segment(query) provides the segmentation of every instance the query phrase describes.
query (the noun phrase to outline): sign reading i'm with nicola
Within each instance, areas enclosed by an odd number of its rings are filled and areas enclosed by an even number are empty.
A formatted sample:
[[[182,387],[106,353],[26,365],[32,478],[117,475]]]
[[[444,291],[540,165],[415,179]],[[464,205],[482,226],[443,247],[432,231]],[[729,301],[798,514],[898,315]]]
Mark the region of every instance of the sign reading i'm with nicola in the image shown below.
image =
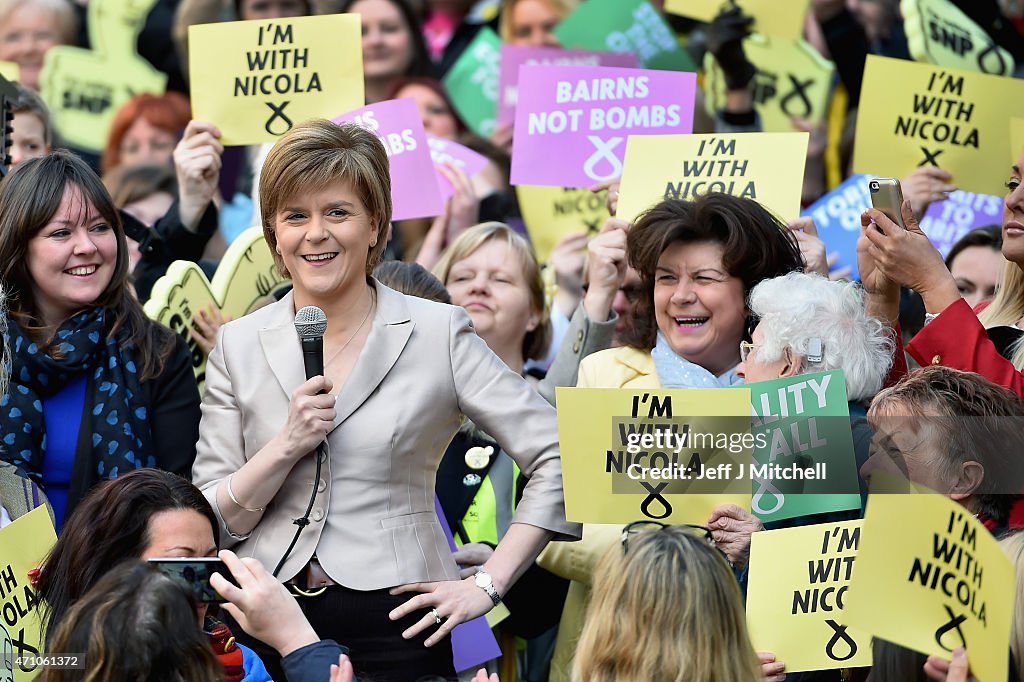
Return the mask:
[[[193,115],[195,119],[215,123],[222,133],[221,142],[226,145],[249,145],[275,141],[296,124],[312,118],[329,118],[364,105],[360,17],[354,13],[269,20],[257,20],[195,25],[189,27],[189,64]]]

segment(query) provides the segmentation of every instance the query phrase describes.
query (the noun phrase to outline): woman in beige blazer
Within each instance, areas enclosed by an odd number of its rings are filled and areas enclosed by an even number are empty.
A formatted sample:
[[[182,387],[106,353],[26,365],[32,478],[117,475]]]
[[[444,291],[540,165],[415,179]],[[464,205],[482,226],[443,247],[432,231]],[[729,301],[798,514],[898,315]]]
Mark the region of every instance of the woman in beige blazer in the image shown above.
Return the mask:
[[[294,281],[294,291],[280,302],[222,327],[208,364],[194,480],[209,498],[235,551],[275,568],[284,558],[277,576],[291,584],[319,635],[348,645],[357,671],[394,682],[453,672],[448,635],[456,624],[487,613],[551,538],[577,539],[581,528],[565,521],[555,413],[523,379],[505,366],[475,333],[462,309],[404,296],[385,287],[368,276],[384,251],[392,211],[386,150],[374,135],[356,126],[312,120],[285,134],[269,154],[261,178],[261,214],[266,236],[279,268]],[[478,574],[461,581],[433,507],[436,466],[464,416],[494,435],[530,479],[510,530]],[[329,320],[323,343],[325,375],[306,380],[294,319],[296,310],[311,304],[323,308]],[[327,438],[318,480],[316,447]],[[295,522],[308,511],[308,524],[297,535]]]

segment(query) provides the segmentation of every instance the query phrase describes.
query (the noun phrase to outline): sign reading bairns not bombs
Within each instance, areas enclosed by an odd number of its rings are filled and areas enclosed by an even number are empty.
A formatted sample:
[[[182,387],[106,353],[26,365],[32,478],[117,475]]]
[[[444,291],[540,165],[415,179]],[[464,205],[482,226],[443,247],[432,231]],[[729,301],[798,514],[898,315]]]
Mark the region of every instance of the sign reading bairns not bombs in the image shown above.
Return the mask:
[[[193,118],[217,124],[222,134],[221,142],[226,145],[249,145],[275,141],[296,124],[312,118],[331,118],[341,112],[353,110],[364,105],[360,17],[354,13],[263,21],[258,20],[196,25],[189,27],[189,58]]]
[[[622,174],[627,137],[631,135],[680,134],[692,132],[696,80],[695,73],[601,67],[522,65],[519,74],[519,89],[513,140],[511,184],[583,188],[619,178]]]
[[[854,152],[854,172],[905,178],[917,167],[929,165],[940,167],[952,173],[960,190],[993,195],[1006,181],[1007,168],[998,161],[1005,159],[1010,145],[1010,118],[1024,115],[1024,81],[913,62],[870,55],[867,59],[857,123]]]

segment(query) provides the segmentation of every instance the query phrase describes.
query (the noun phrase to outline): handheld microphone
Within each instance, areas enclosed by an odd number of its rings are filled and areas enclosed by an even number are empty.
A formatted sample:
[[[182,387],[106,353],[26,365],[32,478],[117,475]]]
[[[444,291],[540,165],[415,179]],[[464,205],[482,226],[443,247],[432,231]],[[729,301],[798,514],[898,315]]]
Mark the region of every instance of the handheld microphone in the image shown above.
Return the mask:
[[[294,322],[295,328],[301,342],[306,379],[324,374],[323,343],[323,336],[327,327],[327,317],[323,310],[315,306],[306,306],[297,311]]]
[[[295,328],[301,343],[306,380],[324,374],[323,337],[327,327],[327,317],[323,310],[315,306],[306,306],[297,311],[294,322]],[[277,577],[287,559],[290,555],[304,527],[310,524],[309,518],[318,492],[318,483],[321,479],[322,463],[326,456],[323,441],[317,446],[316,455],[315,473],[309,500],[303,516],[292,520],[297,527],[291,542],[279,561],[273,572],[273,577]]]

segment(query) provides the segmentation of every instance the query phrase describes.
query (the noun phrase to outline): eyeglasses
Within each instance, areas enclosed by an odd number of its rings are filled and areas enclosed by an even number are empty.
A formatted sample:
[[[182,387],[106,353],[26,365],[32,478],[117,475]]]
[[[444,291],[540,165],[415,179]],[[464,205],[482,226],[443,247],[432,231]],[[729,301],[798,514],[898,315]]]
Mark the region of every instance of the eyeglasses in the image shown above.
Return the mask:
[[[621,536],[621,543],[624,555],[628,552],[628,540],[630,535],[645,530],[657,529],[659,530],[670,527],[670,524],[666,524],[661,522],[644,520],[631,522],[624,527]],[[711,546],[715,545],[711,530],[703,526],[688,524],[677,524],[680,526],[695,531],[699,531],[699,535]]]
[[[746,362],[749,354],[754,348],[758,347],[759,344],[755,344],[751,342],[745,341],[741,341],[739,345],[739,350],[740,354],[741,362]]]

